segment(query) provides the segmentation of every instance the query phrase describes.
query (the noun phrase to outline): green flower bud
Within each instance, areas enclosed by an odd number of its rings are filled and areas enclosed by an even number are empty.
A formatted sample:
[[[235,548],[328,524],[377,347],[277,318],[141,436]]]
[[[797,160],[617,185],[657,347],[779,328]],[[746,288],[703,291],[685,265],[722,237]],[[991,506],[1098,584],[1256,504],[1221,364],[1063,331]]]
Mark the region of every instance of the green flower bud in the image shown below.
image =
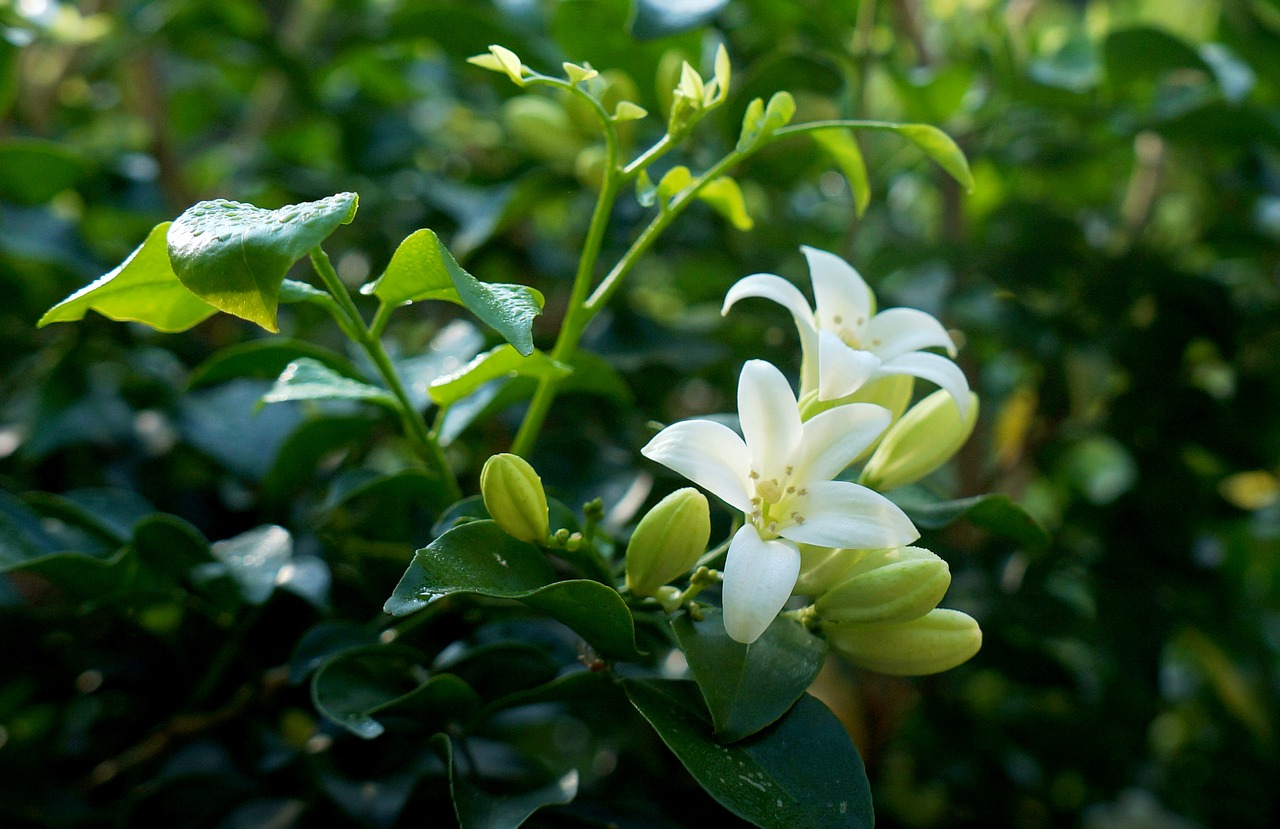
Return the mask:
[[[812,596],[820,595],[845,578],[863,556],[876,551],[821,547],[802,543],[797,545],[801,556],[801,570],[792,594]]]
[[[887,491],[916,481],[939,468],[957,452],[973,432],[979,409],[977,394],[970,392],[967,410],[963,417],[948,392],[939,390],[920,401],[888,429],[879,446],[863,470],[858,483],[879,491]]]
[[[980,648],[982,640],[981,630],[973,618],[956,610],[936,609],[924,616],[904,622],[869,624],[845,624],[829,625],[824,628],[831,647],[853,664],[880,673],[903,676],[915,676],[936,673],[956,667],[974,656]]]
[[[655,595],[662,586],[691,569],[705,550],[710,536],[710,518],[708,501],[702,493],[692,488],[683,488],[668,495],[642,518],[633,533],[626,553],[626,583],[631,592],[640,596]]]
[[[502,453],[490,457],[483,467],[480,478],[481,491],[486,508],[490,515],[507,534],[522,541],[541,543],[547,541],[549,530],[549,516],[546,496],[538,475],[524,459],[512,454]]]
[[[833,622],[856,622],[867,623],[900,622],[921,617],[935,608],[949,587],[951,579],[947,563],[927,549],[906,547],[892,550],[872,551],[850,569],[845,578],[817,599],[814,608],[821,619]]]

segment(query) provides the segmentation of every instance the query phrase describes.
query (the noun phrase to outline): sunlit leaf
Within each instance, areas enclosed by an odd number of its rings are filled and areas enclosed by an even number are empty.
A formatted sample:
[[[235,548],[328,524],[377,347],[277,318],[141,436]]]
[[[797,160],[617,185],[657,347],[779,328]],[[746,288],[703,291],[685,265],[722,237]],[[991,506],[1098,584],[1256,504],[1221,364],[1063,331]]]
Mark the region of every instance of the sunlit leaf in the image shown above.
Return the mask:
[[[432,230],[424,229],[411,234],[400,244],[382,276],[361,289],[362,293],[375,295],[385,304],[395,306],[417,301],[443,300],[464,306],[501,335],[522,354],[529,355],[534,351],[531,330],[533,318],[541,312],[544,297],[537,291],[524,285],[484,283],[463,270]]]
[[[323,199],[269,210],[247,204],[223,200],[201,202],[185,211],[169,228],[167,236],[170,261],[177,276],[190,291],[214,307],[257,324],[274,333],[277,329],[276,316],[281,284],[291,266],[323,242],[338,226],[353,220],[358,200],[354,193],[340,193]]]
[[[755,225],[747,211],[742,191],[736,181],[732,177],[724,176],[709,182],[698,191],[697,197],[708,204],[728,220],[739,231],[749,231]]]
[[[439,378],[430,385],[429,393],[433,401],[440,405],[449,405],[468,396],[485,384],[499,378],[520,376],[537,378],[546,377],[564,378],[573,370],[537,350],[524,357],[511,345],[502,345],[480,355],[455,372]]]
[[[361,400],[379,404],[394,410],[398,408],[398,401],[389,392],[339,374],[317,360],[307,357],[302,357],[289,363],[268,393],[262,398],[264,403],[276,403],[288,401],[325,399]]]
[[[141,245],[118,267],[60,302],[44,314],[38,324],[41,328],[49,323],[80,320],[88,310],[94,310],[113,320],[139,322],[164,332],[175,332],[187,330],[217,312],[216,308],[196,296],[181,283],[171,267],[166,241],[170,223],[166,222],[156,226]]]

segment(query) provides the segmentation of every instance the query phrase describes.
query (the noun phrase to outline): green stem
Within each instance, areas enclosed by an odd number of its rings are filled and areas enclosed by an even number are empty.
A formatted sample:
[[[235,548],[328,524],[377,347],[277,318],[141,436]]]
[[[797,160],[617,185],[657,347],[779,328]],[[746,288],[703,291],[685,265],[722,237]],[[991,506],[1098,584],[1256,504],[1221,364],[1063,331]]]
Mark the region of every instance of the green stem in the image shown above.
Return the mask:
[[[365,323],[349,293],[341,281],[323,249],[318,246],[310,252],[311,263],[327,289],[336,301],[341,312],[348,320],[357,343],[362,347],[397,400],[406,433],[421,458],[443,481],[453,501],[461,497],[461,491],[441,447],[429,432],[421,413],[413,403],[380,340]]]
[[[618,166],[619,144],[615,125],[599,101],[571,84],[570,89],[593,102],[602,122],[606,144],[605,176],[588,228],[564,320],[551,353],[553,360],[566,361],[572,357],[591,314],[586,313],[585,302],[592,286],[594,273],[609,220],[624,180]],[[526,456],[531,452],[561,381],[548,375],[540,380],[511,448],[513,454]]]

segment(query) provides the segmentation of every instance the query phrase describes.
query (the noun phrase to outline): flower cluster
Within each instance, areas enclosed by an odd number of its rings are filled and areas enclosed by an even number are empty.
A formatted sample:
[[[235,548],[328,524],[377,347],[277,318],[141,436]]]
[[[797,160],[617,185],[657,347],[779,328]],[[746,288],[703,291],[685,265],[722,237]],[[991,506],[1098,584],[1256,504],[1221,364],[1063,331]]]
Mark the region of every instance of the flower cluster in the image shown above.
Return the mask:
[[[730,637],[749,644],[761,636],[795,592],[816,596],[814,610],[834,647],[860,665],[892,673],[927,673],[948,668],[971,657],[982,640],[975,621],[961,613],[935,609],[951,580],[947,564],[929,551],[908,546],[920,536],[905,512],[879,492],[919,479],[941,465],[961,446],[973,428],[978,406],[961,369],[948,357],[922,350],[941,347],[954,357],[955,343],[936,318],[915,309],[893,308],[876,313],[874,294],[853,268],[833,254],[806,247],[817,309],[788,281],[771,274],[755,274],[738,281],[725,296],[724,312],[746,297],[763,297],[780,303],[792,313],[800,333],[803,357],[799,397],[779,368],[761,360],[746,361],[740,374],[737,397],[740,433],[717,421],[694,419],[667,426],[642,449],[643,455],[681,474],[743,514],[743,524],[730,541],[723,573],[724,624]],[[942,387],[902,415],[875,403],[877,389],[903,378],[922,378]],[[858,482],[840,479],[849,467],[869,455]]]

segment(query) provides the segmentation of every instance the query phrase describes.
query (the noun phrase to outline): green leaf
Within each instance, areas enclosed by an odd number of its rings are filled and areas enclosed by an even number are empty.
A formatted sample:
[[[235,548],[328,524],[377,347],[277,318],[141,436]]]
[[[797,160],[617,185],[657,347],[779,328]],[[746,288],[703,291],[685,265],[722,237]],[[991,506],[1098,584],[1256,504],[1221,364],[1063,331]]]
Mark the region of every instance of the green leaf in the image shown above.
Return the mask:
[[[421,680],[425,670],[418,662],[419,653],[411,649],[384,645],[344,650],[323,663],[312,677],[311,695],[318,712],[363,739],[373,739],[385,732],[385,726],[374,715],[406,714],[423,730],[433,730],[450,722],[466,720],[480,706],[480,699],[468,685],[456,676],[441,673]]]
[[[0,199],[24,205],[35,205],[47,202],[59,193],[76,185],[85,174],[87,167],[83,158],[67,145],[45,140],[29,138],[0,140]]]
[[[536,378],[548,377],[561,378],[569,376],[572,371],[569,367],[552,359],[540,350],[523,357],[513,345],[506,344],[480,354],[456,372],[439,378],[430,384],[429,393],[433,401],[440,405],[450,405],[472,394],[482,385],[499,378],[520,376]]]
[[[183,579],[191,568],[211,560],[208,541],[197,528],[177,516],[161,513],[157,513],[141,519],[133,528],[132,546],[144,564],[175,579]]]
[[[765,829],[870,829],[874,821],[870,790],[861,758],[838,719],[818,700],[805,694],[778,722],[764,731],[731,745],[722,745],[711,738],[711,726],[693,682],[667,680],[627,680],[624,687],[632,703],[707,792],[731,812]]]
[[[793,96],[789,92],[780,91],[773,94],[766,106],[761,98],[755,98],[749,104],[744,114],[743,122],[736,148],[739,152],[749,149],[788,123],[794,115],[796,107]]]
[[[359,198],[353,193],[340,193],[323,199],[269,210],[243,203],[221,200],[201,202],[185,211],[169,228],[167,235],[170,261],[177,276],[190,291],[214,307],[257,324],[274,333],[277,329],[276,317],[281,285],[291,265],[322,243],[339,225],[353,221]]]
[[[975,183],[967,161],[963,153],[950,136],[936,127],[925,124],[903,124],[894,126],[890,129],[909,140],[921,149],[969,192],[973,190]]]
[[[463,269],[431,230],[423,229],[412,234],[399,245],[382,277],[360,288],[362,293],[376,295],[385,305],[396,306],[425,300],[443,300],[464,306],[526,356],[533,352],[532,321],[541,311],[544,300],[540,292],[525,285],[484,283]]]
[[[752,230],[753,222],[747,210],[742,192],[737,182],[729,176],[724,176],[709,182],[698,191],[697,198],[705,202],[727,219],[739,232]]]
[[[76,321],[82,319],[88,310],[93,310],[113,320],[139,322],[161,331],[169,333],[187,330],[217,312],[216,308],[200,299],[181,283],[171,267],[165,239],[170,223],[166,222],[156,226],[141,245],[118,267],[63,300],[46,312],[38,322],[39,328],[54,322]]]
[[[694,621],[688,613],[673,619],[671,625],[712,717],[717,739],[727,743],[742,739],[770,725],[787,712],[819,674],[827,652],[826,640],[809,633],[798,621],[779,618],[752,644],[744,645],[728,637],[720,610],[706,608],[701,621]]]
[[[288,364],[273,386],[261,400],[265,403],[276,403],[289,401],[327,399],[362,400],[386,406],[394,411],[398,409],[398,402],[395,397],[383,389],[340,375],[317,360],[305,356]]]
[[[616,591],[598,582],[583,580],[552,582],[555,573],[545,554],[538,547],[511,538],[489,519],[459,524],[419,551],[383,608],[386,613],[397,616],[409,614],[444,596],[461,592],[517,600],[532,608],[539,609],[574,630],[602,655],[631,660],[641,658],[636,646],[634,624],[629,610]]]
[[[864,159],[859,147],[851,132],[846,129],[835,128],[827,130],[819,130],[812,133],[813,138],[834,160],[849,183],[854,200],[857,216],[863,216],[869,204],[871,195],[869,179]]]
[[[665,207],[669,201],[693,182],[693,177],[688,167],[679,164],[666,172],[658,183],[656,193],[661,207]]]
[[[919,528],[934,530],[941,529],[963,517],[974,524],[995,534],[1013,539],[1034,550],[1044,549],[1050,541],[1049,535],[1039,521],[1005,494],[993,493],[947,501],[938,501],[917,487],[905,487],[893,493],[891,497],[908,515]]]
[[[243,377],[266,379],[277,379],[289,364],[303,357],[315,361],[332,371],[349,378],[360,379],[360,372],[351,361],[334,351],[305,341],[286,338],[269,338],[240,343],[221,350],[193,370],[188,381],[188,388],[197,388]]]
[[[1164,74],[1186,69],[1200,70],[1206,79],[1215,78],[1212,70],[1201,54],[1185,41],[1159,28],[1142,26],[1114,30],[1109,33],[1103,43],[1103,52],[1107,78],[1114,85],[1131,84],[1144,78],[1155,79]]]
[[[563,805],[572,802],[578,791],[579,776],[576,770],[571,770],[557,780],[545,786],[521,794],[495,795],[480,789],[466,779],[459,771],[454,759],[452,738],[444,734],[439,734],[432,738],[432,744],[443,756],[449,769],[450,788],[460,829],[514,829],[520,826],[537,810],[547,805]]]

